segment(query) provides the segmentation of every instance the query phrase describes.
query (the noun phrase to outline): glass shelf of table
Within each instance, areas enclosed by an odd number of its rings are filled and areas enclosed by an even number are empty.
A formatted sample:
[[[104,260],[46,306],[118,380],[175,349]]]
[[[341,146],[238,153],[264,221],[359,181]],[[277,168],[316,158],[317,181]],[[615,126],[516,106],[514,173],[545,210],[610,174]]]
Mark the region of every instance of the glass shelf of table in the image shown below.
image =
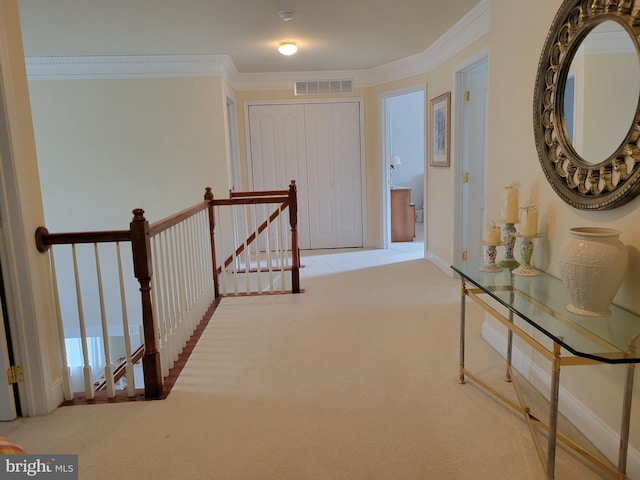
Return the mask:
[[[510,270],[505,268],[501,272],[489,273],[480,270],[481,263],[463,262],[452,266],[452,269],[480,290],[479,295],[487,295],[576,356],[588,358],[607,363],[640,363],[640,352],[636,352],[636,344],[640,335],[640,316],[611,304],[609,316],[604,317],[592,317],[575,314],[566,309],[570,299],[568,291],[559,279],[542,272],[536,276],[521,276],[513,275]]]

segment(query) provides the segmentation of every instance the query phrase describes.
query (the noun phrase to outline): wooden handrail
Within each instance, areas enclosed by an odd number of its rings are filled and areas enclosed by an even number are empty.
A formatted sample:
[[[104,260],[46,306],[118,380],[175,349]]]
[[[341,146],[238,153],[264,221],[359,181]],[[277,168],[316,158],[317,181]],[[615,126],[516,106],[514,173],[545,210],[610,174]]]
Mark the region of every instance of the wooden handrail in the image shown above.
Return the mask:
[[[260,204],[278,203],[283,202],[288,202],[289,198],[288,195],[271,195],[273,196],[255,197],[238,197],[226,199],[217,199],[213,200],[213,204],[217,206],[228,205]]]
[[[149,235],[154,236],[172,227],[198,213],[208,208],[210,203],[209,201],[203,201],[202,203],[194,205],[166,218],[149,225]]]
[[[53,245],[80,243],[103,243],[125,241],[130,241],[130,230],[102,231],[78,232],[55,233],[51,234],[46,227],[41,226],[36,229],[35,235],[37,250],[44,254]]]
[[[237,192],[229,191],[229,198],[244,197],[248,197],[271,196],[278,195],[287,196],[288,194],[288,190],[268,190],[264,191],[249,191]]]
[[[204,210],[208,210],[208,215],[212,265],[211,272],[214,283],[214,304],[220,300],[218,274],[233,261],[233,255],[226,260],[223,267],[217,268],[215,242],[215,206],[270,204],[279,204],[273,213],[247,239],[236,251],[236,256],[243,252],[245,246],[252,242],[288,207],[290,211],[289,216],[291,229],[292,265],[285,268],[292,273],[292,293],[300,293],[299,278],[300,263],[297,234],[297,193],[295,181],[292,180],[288,190],[268,190],[256,192],[231,192],[229,199],[215,199],[211,190],[208,186],[203,201],[150,225],[144,216],[144,209],[133,209],[133,218],[129,225],[129,230],[52,233],[43,225],[36,229],[35,238],[37,249],[44,254],[54,245],[111,243],[118,242],[130,242],[132,250],[133,272],[139,284],[142,315],[142,324],[145,343],[134,352],[133,358],[136,363],[142,360],[146,398],[161,398],[163,391],[163,382],[159,348],[159,338],[154,316],[151,294],[151,279],[153,275],[153,267],[151,247],[151,237],[169,229]],[[119,380],[125,371],[124,366],[116,368],[114,380]],[[104,388],[102,382],[97,389]]]
[[[298,242],[297,223],[297,186],[295,180],[291,180],[288,190],[275,190],[252,192],[229,192],[232,198],[212,201],[216,205],[260,204],[275,203],[282,202],[280,206],[270,215],[269,219],[264,221],[258,228],[247,237],[246,241],[236,248],[235,255],[231,255],[225,260],[224,265],[219,266],[215,272],[216,277],[222,273],[222,269],[228,267],[233,261],[233,259],[243,252],[246,246],[255,241],[259,234],[267,228],[270,222],[272,222],[289,206],[289,218],[291,230],[292,252],[292,266],[290,267],[292,282],[292,293],[301,293],[299,281],[300,257]]]
[[[116,382],[126,374],[127,361],[115,367],[113,374],[114,383]],[[143,356],[144,352],[144,345],[140,345],[132,354],[131,362],[135,364],[140,361]],[[96,386],[95,391],[100,391],[105,389],[107,384],[106,378]]]
[[[222,265],[217,268],[217,273],[221,274],[223,268],[227,267],[232,263],[234,258],[241,254],[244,250],[246,245],[251,244],[257,237],[261,233],[268,227],[269,223],[273,222],[279,215],[283,211],[287,208],[287,203],[282,203],[269,217],[269,219],[264,221],[257,229],[256,231],[252,232],[246,240],[240,246],[236,248],[235,255],[230,255],[225,261],[223,267]]]

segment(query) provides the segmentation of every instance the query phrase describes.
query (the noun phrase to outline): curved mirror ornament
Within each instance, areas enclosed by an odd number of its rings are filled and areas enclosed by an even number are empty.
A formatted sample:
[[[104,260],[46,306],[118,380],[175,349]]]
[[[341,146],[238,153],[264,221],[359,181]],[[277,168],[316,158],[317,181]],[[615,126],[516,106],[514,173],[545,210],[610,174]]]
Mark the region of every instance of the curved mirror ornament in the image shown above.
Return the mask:
[[[627,202],[640,193],[640,90],[638,79],[640,67],[640,5],[634,5],[634,0],[565,0],[554,19],[541,54],[534,94],[534,131],[537,150],[542,169],[554,190],[565,202],[578,209],[599,210],[614,208]],[[609,45],[621,40],[627,45],[613,54]],[[589,85],[605,82],[605,89],[596,94]],[[609,66],[603,66],[604,57],[596,58],[592,53],[594,44],[597,56],[607,53]],[[629,85],[624,96],[617,96],[622,84]],[[618,40],[610,44],[601,39],[608,36]]]

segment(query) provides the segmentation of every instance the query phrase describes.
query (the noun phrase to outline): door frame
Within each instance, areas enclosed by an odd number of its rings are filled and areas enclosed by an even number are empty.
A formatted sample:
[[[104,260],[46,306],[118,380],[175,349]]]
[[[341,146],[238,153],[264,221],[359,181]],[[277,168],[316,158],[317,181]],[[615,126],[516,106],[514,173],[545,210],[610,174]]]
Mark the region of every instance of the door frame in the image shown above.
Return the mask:
[[[0,372],[6,372],[12,365],[20,365],[16,360],[11,334],[12,328],[10,322],[10,318],[8,302],[5,285],[3,267],[6,263],[6,252],[3,239],[4,233],[0,225]],[[2,381],[0,391],[0,421],[10,421],[22,415],[20,401],[19,389],[17,384],[12,384]]]
[[[248,186],[249,190],[253,190],[253,179],[251,174],[252,168],[251,145],[249,118],[249,106],[272,105],[318,104],[345,103],[357,103],[359,107],[360,135],[360,161],[361,183],[362,237],[364,247],[372,247],[367,235],[368,230],[367,225],[366,182],[365,141],[364,98],[360,97],[336,98],[310,98],[307,97],[299,99],[271,100],[253,100],[244,102],[244,125],[245,147],[246,156],[245,160]]]
[[[229,91],[225,88],[226,133],[228,148],[228,166],[229,188],[234,191],[242,191],[242,173],[240,160],[238,130],[239,126],[238,121],[237,103],[233,92]]]
[[[15,360],[21,365],[24,377],[18,386],[22,416],[46,415],[58,406],[63,397],[60,377],[53,372],[49,363],[59,354],[47,341],[49,333],[48,326],[54,322],[54,305],[46,278],[48,265],[46,256],[36,252],[33,234],[37,225],[44,225],[44,213],[40,196],[35,145],[23,52],[17,0],[8,0],[0,3],[0,25],[5,41],[0,44],[0,116],[3,120],[0,131],[0,216],[4,228],[0,230],[3,261],[2,272],[7,298],[8,321],[11,327],[12,343]],[[2,354],[9,354],[4,345]]]
[[[454,207],[453,212],[454,216],[453,229],[452,261],[456,262],[461,261],[464,247],[462,236],[464,217],[464,198],[463,185],[464,165],[461,157],[467,133],[464,123],[464,96],[465,90],[464,85],[465,73],[484,63],[489,64],[489,49],[485,48],[465,61],[457,65],[454,69],[454,76],[455,130],[454,149],[457,159],[453,162],[453,191],[455,192],[453,197]],[[487,144],[483,153],[485,169],[487,161]],[[485,116],[485,127],[488,132],[487,116]]]
[[[391,152],[388,151],[389,145],[390,128],[388,119],[387,104],[388,99],[402,95],[418,92],[423,92],[423,111],[425,130],[427,123],[427,83],[420,83],[399,89],[389,91],[379,94],[380,128],[380,159],[379,163],[381,172],[380,179],[380,210],[381,214],[380,225],[382,248],[388,249],[391,244],[390,197],[390,169],[389,160]],[[426,209],[427,195],[427,175],[428,173],[426,155],[426,132],[424,136],[423,167],[424,174],[423,179],[424,216],[423,220],[424,236],[424,254],[426,258],[427,246],[427,237],[426,233],[427,227]]]

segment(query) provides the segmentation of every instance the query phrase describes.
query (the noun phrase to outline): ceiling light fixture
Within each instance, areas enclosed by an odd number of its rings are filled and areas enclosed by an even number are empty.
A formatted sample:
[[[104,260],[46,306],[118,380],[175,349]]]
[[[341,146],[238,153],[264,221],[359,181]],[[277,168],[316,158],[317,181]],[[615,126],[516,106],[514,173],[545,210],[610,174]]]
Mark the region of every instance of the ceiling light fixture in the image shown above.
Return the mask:
[[[294,54],[297,52],[298,48],[296,44],[292,42],[283,42],[278,46],[278,50],[282,55],[289,56]]]

